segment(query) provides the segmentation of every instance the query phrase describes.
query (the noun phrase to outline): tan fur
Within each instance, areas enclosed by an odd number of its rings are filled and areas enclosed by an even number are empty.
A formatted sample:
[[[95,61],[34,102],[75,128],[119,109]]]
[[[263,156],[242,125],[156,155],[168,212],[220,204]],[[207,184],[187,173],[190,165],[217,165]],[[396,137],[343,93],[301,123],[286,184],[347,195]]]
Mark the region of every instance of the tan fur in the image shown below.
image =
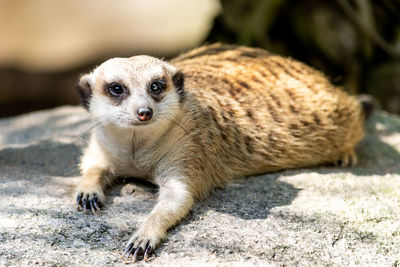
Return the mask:
[[[149,57],[140,56],[127,59],[112,59],[81,79],[81,84],[89,84],[92,91],[89,108],[95,120],[101,125],[94,129],[91,141],[82,159],[82,179],[77,188],[77,195],[84,193],[90,199],[96,191],[104,203],[104,187],[111,182],[110,176],[135,176],[150,180],[160,186],[159,200],[145,223],[131,239],[132,248],[141,247],[145,249],[147,243],[154,249],[165,236],[167,230],[185,216],[191,208],[196,198],[203,197],[212,189],[240,177],[285,169],[340,162],[344,165],[356,164],[355,145],[362,139],[364,115],[359,102],[353,97],[335,87],[319,72],[297,61],[272,54],[260,49],[213,44],[191,51],[174,59],[169,63]],[[104,84],[113,80],[123,80],[132,93],[122,104],[113,104],[104,93]],[[146,93],[145,84],[155,75],[163,75],[169,82],[160,102],[156,102]],[[151,106],[155,110],[154,119],[147,125],[134,125],[134,112],[139,102]],[[173,83],[173,77],[179,70],[184,74],[184,98],[180,98]]]

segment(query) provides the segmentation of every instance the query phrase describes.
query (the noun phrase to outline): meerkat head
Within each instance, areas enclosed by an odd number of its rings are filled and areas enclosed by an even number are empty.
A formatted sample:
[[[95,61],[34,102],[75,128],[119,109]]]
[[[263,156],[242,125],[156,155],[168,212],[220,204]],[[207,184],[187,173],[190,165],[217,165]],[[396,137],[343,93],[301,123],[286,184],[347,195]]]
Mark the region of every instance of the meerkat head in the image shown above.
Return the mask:
[[[179,110],[180,104],[183,100],[184,96],[183,82],[183,74],[170,64],[161,60],[148,56],[136,56],[129,58],[113,58],[103,63],[92,72],[81,77],[78,88],[81,98],[83,106],[92,114],[95,120],[105,125],[114,125],[123,128],[143,127],[158,122],[162,122],[175,117]]]

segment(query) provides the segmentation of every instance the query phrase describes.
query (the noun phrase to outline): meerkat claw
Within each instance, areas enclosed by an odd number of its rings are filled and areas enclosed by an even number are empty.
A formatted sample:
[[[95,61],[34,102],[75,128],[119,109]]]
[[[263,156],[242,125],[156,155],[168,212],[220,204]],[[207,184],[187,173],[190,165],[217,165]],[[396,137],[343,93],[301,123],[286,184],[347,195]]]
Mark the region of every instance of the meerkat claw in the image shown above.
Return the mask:
[[[135,248],[133,243],[131,243],[127,248],[121,258],[124,259],[124,263],[126,264],[131,258],[131,263],[137,262],[136,261],[139,250],[140,246],[139,248]]]
[[[87,199],[85,198],[82,199],[83,213],[86,214],[87,210]]]
[[[142,249],[143,248],[140,247],[136,248],[136,249],[134,253],[132,258],[131,263],[135,263],[137,259],[137,257],[139,253]]]
[[[82,198],[82,194],[79,194],[77,197],[77,209],[79,212],[82,208],[81,202]]]
[[[121,259],[125,259],[124,263],[125,262],[126,263],[134,248],[133,245],[133,243],[130,243],[127,247],[123,254],[121,255]],[[124,257],[127,256],[126,258]]]
[[[121,259],[123,259],[125,264],[129,262],[129,260],[133,263],[137,262],[139,258],[139,257],[143,256],[143,258],[142,258],[144,262],[148,261],[150,255],[153,251],[152,246],[150,246],[148,242],[144,248],[142,246],[134,247],[134,242],[131,242],[127,247],[121,256]]]
[[[87,210],[91,210],[93,214],[97,215],[101,210],[101,208],[100,208],[103,204],[103,203],[96,193],[94,193],[92,198],[89,194],[79,193],[76,200],[77,206],[77,210],[79,211],[83,210],[83,213],[87,214]]]
[[[144,253],[144,256],[143,261],[146,261],[144,262],[148,261],[148,258],[152,251],[152,247],[151,246],[147,244],[146,249]]]
[[[125,250],[121,256],[121,259],[123,259],[128,252],[133,246],[133,243],[130,243]]]
[[[92,201],[96,210],[99,211],[100,211],[99,203],[101,206],[101,202],[99,202],[98,198],[95,196]]]
[[[96,215],[96,211],[94,205],[93,200],[89,200],[89,203],[92,213]]]

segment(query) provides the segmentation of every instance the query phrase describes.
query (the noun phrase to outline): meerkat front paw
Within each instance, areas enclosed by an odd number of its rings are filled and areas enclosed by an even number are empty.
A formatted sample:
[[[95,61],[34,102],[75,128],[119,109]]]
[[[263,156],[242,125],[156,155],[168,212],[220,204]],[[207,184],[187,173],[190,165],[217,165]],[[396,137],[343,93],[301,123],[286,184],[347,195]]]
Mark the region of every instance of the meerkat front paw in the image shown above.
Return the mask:
[[[83,210],[83,213],[86,213],[88,209],[92,209],[90,210],[96,215],[96,211],[100,211],[100,207],[104,206],[105,200],[105,196],[100,186],[93,186],[89,187],[89,186],[78,185],[75,195],[76,198],[77,208],[78,211]]]
[[[131,257],[131,262],[134,263],[142,257],[143,261],[147,261],[150,255],[159,244],[164,237],[165,237],[165,233],[158,232],[156,229],[150,229],[153,227],[147,227],[144,225],[132,236],[128,242],[125,250],[121,258],[124,259],[124,263],[127,263]]]

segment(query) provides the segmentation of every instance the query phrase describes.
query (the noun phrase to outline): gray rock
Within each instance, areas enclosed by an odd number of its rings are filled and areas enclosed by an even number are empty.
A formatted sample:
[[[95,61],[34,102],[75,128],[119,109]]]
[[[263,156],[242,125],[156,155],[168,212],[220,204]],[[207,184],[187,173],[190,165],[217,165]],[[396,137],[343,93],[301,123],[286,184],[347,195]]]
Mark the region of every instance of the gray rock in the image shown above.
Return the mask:
[[[376,112],[366,126],[368,133],[357,149],[361,162],[354,168],[321,167],[286,171],[242,179],[223,189],[218,189],[208,198],[198,203],[188,217],[170,231],[168,237],[147,265],[189,266],[194,265],[270,265],[274,266],[287,265],[374,265],[387,266],[400,264],[400,118],[383,112]],[[56,109],[0,120],[0,266],[42,265],[47,266],[124,266],[118,258],[126,242],[156,202],[156,187],[133,179],[128,179],[109,190],[107,204],[100,216],[84,215],[76,211],[72,194],[72,187],[79,177],[77,164],[90,128],[93,124],[84,110],[78,107],[62,107]]]

